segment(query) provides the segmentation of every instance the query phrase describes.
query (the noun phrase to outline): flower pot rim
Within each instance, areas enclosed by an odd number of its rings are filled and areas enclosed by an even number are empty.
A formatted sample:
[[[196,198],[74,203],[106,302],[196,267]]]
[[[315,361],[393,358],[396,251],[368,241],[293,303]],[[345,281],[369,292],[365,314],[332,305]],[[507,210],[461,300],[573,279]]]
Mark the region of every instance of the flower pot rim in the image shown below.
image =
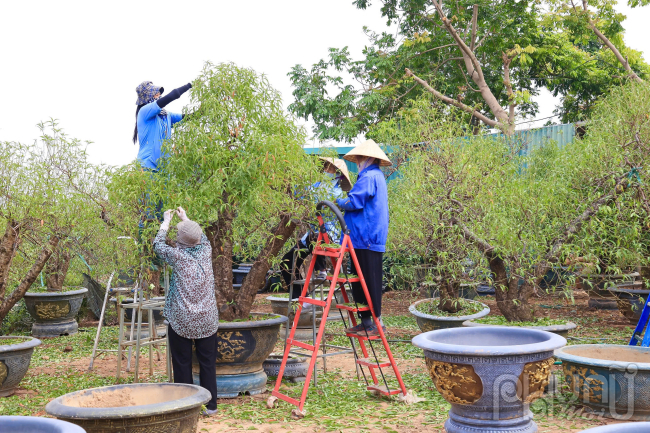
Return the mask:
[[[56,428],[56,430],[49,430],[47,431],[66,433],[86,433],[85,429],[75,424],[65,421],[56,419],[30,416],[0,416],[0,424],[15,428],[29,426],[47,427],[52,429]]]
[[[637,272],[632,271],[634,272],[618,274],[578,274],[577,276],[584,279],[596,278],[601,277],[605,278],[616,279],[636,277],[640,276],[641,275]]]
[[[157,415],[172,412],[177,412],[201,406],[209,401],[211,397],[209,391],[197,385],[168,383],[145,383],[116,385],[86,389],[69,393],[50,401],[45,408],[46,413],[58,418],[69,419],[126,419]],[[104,407],[96,408],[68,406],[62,402],[67,398],[90,395],[94,392],[100,391],[121,389],[130,387],[142,388],[147,387],[173,387],[192,388],[195,392],[191,395],[179,399],[163,402],[143,405],[120,407]]]
[[[621,433],[632,433],[645,432],[650,431],[650,422],[630,422],[628,423],[621,423],[599,426],[587,429],[582,431],[582,433],[614,433],[612,432]]]
[[[88,288],[80,288],[76,290],[65,291],[51,292],[31,292],[27,291],[23,297],[45,298],[61,296],[71,296],[88,293]]]
[[[649,295],[650,293],[650,289],[628,289],[618,287],[614,288],[608,289],[609,290],[616,293],[622,293],[640,295]]]
[[[488,327],[490,326],[495,327],[516,328],[535,329],[549,332],[568,331],[577,328],[577,324],[573,322],[568,321],[562,325],[558,325],[520,326],[515,326],[492,324],[488,324],[478,323],[468,320],[463,323],[463,327]]]
[[[219,322],[219,332],[223,329],[255,328],[265,327],[277,325],[282,324],[288,321],[288,317],[280,314],[270,313],[255,312],[251,312],[250,315],[267,315],[271,314],[279,317],[257,321],[224,322]]]
[[[475,328],[464,327],[441,329],[420,334],[412,339],[412,344],[426,351],[454,355],[486,357],[531,354],[552,351],[566,345],[567,341],[564,337],[546,331],[524,328],[486,326]],[[481,346],[471,345],[451,344],[431,340],[449,338],[458,341],[464,341],[464,337],[481,337],[482,334],[495,335],[495,329],[500,337],[507,333],[512,337],[537,337],[540,341],[532,343],[509,345]]]
[[[0,336],[0,354],[12,352],[27,349],[32,349],[38,346],[42,343],[39,339],[33,337],[27,336]],[[2,345],[1,343],[3,339],[29,339],[21,343],[9,345]]]
[[[611,348],[614,350],[619,350],[622,348],[628,348],[633,351],[636,351],[648,354],[650,359],[650,348],[638,346],[626,346],[611,344],[581,344],[579,345],[572,345],[555,350],[555,356],[564,362],[568,362],[587,365],[595,367],[612,368],[617,368],[625,370],[629,365],[634,364],[637,370],[650,370],[650,362],[645,363],[622,361],[616,361],[593,358],[572,354],[566,351],[575,350],[581,348],[593,348],[602,349]]]
[[[433,301],[441,299],[439,298],[428,298],[417,301],[409,307],[409,312],[417,317],[431,320],[444,321],[456,322],[469,320],[484,317],[490,313],[490,308],[485,304],[479,301],[465,299],[465,301],[476,303],[483,305],[483,310],[477,313],[471,315],[457,316],[436,316],[423,313],[417,310],[416,307],[417,305],[426,301]]]

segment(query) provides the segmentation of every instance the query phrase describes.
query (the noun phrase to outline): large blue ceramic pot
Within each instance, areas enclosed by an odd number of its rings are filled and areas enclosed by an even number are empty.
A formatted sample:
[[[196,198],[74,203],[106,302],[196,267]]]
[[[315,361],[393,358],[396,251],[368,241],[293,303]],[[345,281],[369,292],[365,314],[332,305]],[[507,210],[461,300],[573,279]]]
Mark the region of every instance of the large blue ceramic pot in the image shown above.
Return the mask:
[[[234,398],[241,394],[255,395],[266,391],[267,376],[263,369],[263,364],[273,350],[278,339],[280,327],[289,320],[286,316],[276,315],[263,320],[236,322],[220,322],[217,334],[217,353],[216,366],[218,398]],[[195,385],[200,383],[200,368],[193,347],[193,378]],[[251,316],[266,315],[262,313],[251,313]]]
[[[522,328],[481,327],[477,328],[450,328],[423,333],[413,338],[412,343],[424,350],[427,368],[438,391],[452,405],[445,427],[447,433],[492,433],[503,432],[534,433],[538,431],[529,407],[530,403],[542,395],[545,387],[548,383],[553,363],[553,351],[567,344],[563,337],[548,332]]]
[[[620,420],[637,420],[650,421],[650,348],[604,344],[571,345],[554,353],[562,362],[566,382],[579,401],[592,413]]]
[[[0,416],[0,432],[23,433],[87,433],[84,429],[76,425],[63,421],[49,418],[22,416]]]
[[[0,397],[5,397],[13,395],[16,389],[28,370],[34,349],[41,344],[40,340],[29,337],[5,336],[0,336]]]
[[[650,422],[635,422],[631,423],[621,423],[597,427],[585,430],[581,433],[646,433],[650,432]]]

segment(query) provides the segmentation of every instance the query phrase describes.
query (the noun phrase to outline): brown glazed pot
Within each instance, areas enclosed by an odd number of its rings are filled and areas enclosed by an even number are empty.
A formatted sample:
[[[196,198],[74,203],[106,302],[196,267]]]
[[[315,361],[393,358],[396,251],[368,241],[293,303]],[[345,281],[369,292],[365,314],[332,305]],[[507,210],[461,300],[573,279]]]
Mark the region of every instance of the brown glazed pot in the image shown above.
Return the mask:
[[[209,401],[211,397],[210,392],[203,388],[194,385],[165,383],[153,384],[139,383],[95,388],[69,393],[55,399],[46,405],[45,409],[48,414],[62,420],[70,422],[84,428],[87,433],[142,433],[146,432],[195,433],[201,406]]]

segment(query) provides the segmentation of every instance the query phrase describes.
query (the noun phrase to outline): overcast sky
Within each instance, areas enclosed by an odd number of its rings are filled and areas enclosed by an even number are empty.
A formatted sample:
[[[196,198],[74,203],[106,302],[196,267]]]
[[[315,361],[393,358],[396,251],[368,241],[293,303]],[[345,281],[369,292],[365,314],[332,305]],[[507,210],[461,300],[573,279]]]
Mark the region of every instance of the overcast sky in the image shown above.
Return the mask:
[[[286,106],[293,100],[287,73],[294,64],[308,66],[326,56],[328,48],[348,46],[356,58],[368,41],[363,31],[364,24],[377,32],[386,28],[377,6],[365,11],[357,10],[350,0],[214,1],[115,1],[3,1],[0,7],[1,68],[0,140],[30,142],[38,137],[37,122],[55,117],[70,136],[95,142],[88,147],[92,161],[116,165],[127,164],[137,156],[137,147],[131,141],[135,116],[136,85],[147,79],[170,90],[191,81],[197,76],[206,60],[216,63],[231,61],[266,74],[273,85],[282,93]],[[650,8],[631,11],[620,7],[628,15],[626,41],[632,47],[649,54],[650,48],[647,26],[650,21]],[[538,99],[542,108],[539,118],[551,115],[556,102],[547,94]],[[190,100],[185,96],[167,107],[169,111],[179,111]]]

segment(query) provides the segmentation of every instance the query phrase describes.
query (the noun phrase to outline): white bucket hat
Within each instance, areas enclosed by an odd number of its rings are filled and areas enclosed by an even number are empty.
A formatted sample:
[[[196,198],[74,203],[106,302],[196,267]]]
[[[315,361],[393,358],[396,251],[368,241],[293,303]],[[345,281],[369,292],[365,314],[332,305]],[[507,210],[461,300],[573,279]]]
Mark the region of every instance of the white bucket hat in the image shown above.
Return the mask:
[[[359,145],[354,148],[343,157],[344,159],[352,162],[357,163],[358,157],[371,157],[380,160],[380,166],[391,166],[392,162],[388,158],[381,148],[371,139],[365,141]]]
[[[344,191],[350,191],[352,187],[349,172],[346,164],[344,160],[336,158],[326,157],[319,157],[319,159],[325,162],[326,168],[328,164],[331,165],[338,171],[342,174],[344,178],[340,182],[341,189]]]

